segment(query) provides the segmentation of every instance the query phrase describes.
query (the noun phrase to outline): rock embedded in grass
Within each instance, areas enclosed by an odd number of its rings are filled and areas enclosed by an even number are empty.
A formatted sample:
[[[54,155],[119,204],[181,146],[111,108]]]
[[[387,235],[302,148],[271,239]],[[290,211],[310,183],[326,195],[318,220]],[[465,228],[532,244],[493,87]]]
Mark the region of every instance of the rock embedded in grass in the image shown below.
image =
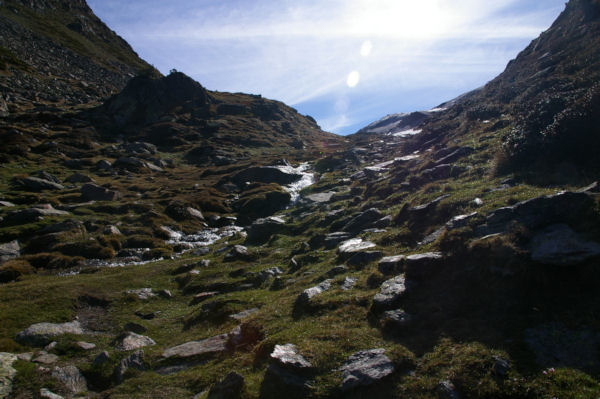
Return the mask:
[[[395,274],[403,271],[402,269],[406,257],[403,255],[398,255],[394,256],[390,256],[384,257],[378,262],[378,269],[382,274],[387,275]]]
[[[18,333],[16,337],[16,341],[24,345],[43,346],[49,343],[52,339],[61,335],[68,334],[80,335],[84,334],[84,330],[78,321],[76,321],[58,324],[52,323],[37,323]]]
[[[379,293],[374,296],[373,303],[373,311],[379,311],[388,309],[391,307],[404,295],[407,290],[407,285],[403,275],[399,275],[382,283]]]
[[[339,370],[342,371],[342,379],[341,387],[342,391],[347,391],[358,387],[371,385],[379,381],[392,374],[395,369],[393,362],[385,355],[385,349],[381,348],[377,349],[367,350],[357,352],[350,356]]]
[[[116,346],[116,350],[127,351],[137,349],[139,349],[143,347],[155,345],[157,343],[149,337],[129,331],[119,338],[119,342]]]
[[[53,378],[57,379],[58,381],[62,383],[71,394],[76,394],[88,391],[87,381],[78,368],[72,365],[68,365],[63,367],[54,367],[51,374]]]

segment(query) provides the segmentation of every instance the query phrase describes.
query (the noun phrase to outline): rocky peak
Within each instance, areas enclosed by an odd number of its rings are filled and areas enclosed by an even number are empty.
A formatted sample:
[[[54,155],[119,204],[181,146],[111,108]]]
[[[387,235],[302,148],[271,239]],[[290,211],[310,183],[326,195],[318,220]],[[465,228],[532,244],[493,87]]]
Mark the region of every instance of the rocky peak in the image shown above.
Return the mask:
[[[139,76],[131,79],[123,91],[106,102],[103,108],[113,119],[116,124],[121,127],[129,125],[144,125],[156,122],[176,107],[183,107],[190,110],[204,109],[211,101],[209,94],[200,84],[181,72],[172,72],[168,76],[156,79],[145,76]]]

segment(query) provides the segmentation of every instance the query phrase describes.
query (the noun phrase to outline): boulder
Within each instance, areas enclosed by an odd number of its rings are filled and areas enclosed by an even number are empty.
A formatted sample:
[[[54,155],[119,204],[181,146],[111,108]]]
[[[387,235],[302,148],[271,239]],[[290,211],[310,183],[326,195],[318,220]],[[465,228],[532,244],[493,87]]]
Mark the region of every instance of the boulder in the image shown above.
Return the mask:
[[[332,280],[328,279],[315,286],[304,290],[297,298],[295,302],[296,306],[300,306],[308,304],[312,298],[330,289]]]
[[[77,321],[58,324],[52,323],[37,323],[18,333],[16,337],[16,341],[24,345],[43,346],[49,343],[54,338],[64,334],[71,334],[80,335],[85,334],[78,320]]]
[[[120,361],[113,371],[113,377],[116,383],[120,384],[124,381],[126,373],[128,369],[133,369],[141,371],[145,371],[146,367],[143,358],[144,353],[143,350],[138,350]]]
[[[107,171],[112,169],[112,164],[110,161],[106,160],[101,160],[96,163],[96,168],[100,170],[104,170]]]
[[[252,224],[247,231],[247,237],[246,241],[251,244],[261,244],[267,241],[273,234],[277,234],[285,228],[285,221],[278,217],[270,216],[272,217],[263,218],[255,220]]]
[[[374,248],[376,245],[369,241],[364,241],[358,237],[353,239],[347,240],[340,244],[337,250],[338,255],[342,257],[349,257],[359,252],[362,252],[368,249]]]
[[[353,288],[357,281],[357,278],[350,277],[346,277],[342,282],[341,285],[341,289],[345,291],[350,290]]]
[[[13,354],[9,353],[0,352],[0,398],[9,398],[12,391],[12,382],[17,372],[12,366],[15,361],[17,361],[17,356]]]
[[[343,231],[352,232],[356,233],[368,228],[373,227],[374,224],[385,216],[376,208],[371,208],[361,213],[355,217],[350,220],[342,229]]]
[[[310,194],[305,196],[306,199],[312,202],[319,203],[325,203],[329,202],[336,193],[337,192],[331,191],[330,192],[316,193]]]
[[[64,186],[58,183],[48,180],[40,178],[30,176],[25,178],[19,179],[17,181],[23,188],[27,190],[36,192],[46,190],[63,190]]]
[[[32,362],[38,363],[46,365],[50,365],[56,363],[59,359],[58,355],[48,353],[45,351],[41,351],[33,358]]]
[[[545,264],[569,266],[581,263],[587,260],[600,257],[600,243],[589,241],[578,234],[565,224],[555,224],[539,232],[532,238],[530,246],[532,260]]]
[[[347,260],[347,264],[353,266],[358,267],[362,267],[381,258],[384,254],[380,251],[365,251],[363,252],[358,252],[353,255]]]
[[[64,397],[60,395],[54,393],[46,388],[41,388],[40,391],[40,397],[43,399],[64,399]]]
[[[137,349],[139,349],[143,347],[155,345],[157,343],[150,338],[146,336],[137,334],[130,331],[125,333],[121,338],[120,336],[119,342],[116,347],[117,350],[126,351]]]
[[[384,257],[379,261],[378,266],[378,271],[385,275],[389,275],[396,274],[402,272],[403,265],[406,257],[403,255],[392,256]]]
[[[212,386],[208,393],[207,399],[235,399],[240,398],[242,392],[244,387],[244,377],[236,372],[230,372],[223,379]]]
[[[82,392],[86,392],[88,389],[86,380],[78,368],[72,365],[68,365],[64,367],[54,367],[51,374],[53,378],[54,378],[63,384],[70,393],[77,394]]]
[[[397,310],[392,310],[384,312],[381,318],[381,323],[385,328],[389,328],[396,329],[401,328],[405,326],[412,320],[412,316],[401,309],[395,309]]]
[[[428,253],[415,254],[407,256],[405,260],[405,274],[407,279],[416,280],[422,280],[434,274],[443,265],[444,261],[443,255],[438,252],[426,252]]]
[[[574,225],[578,225],[582,219],[586,218],[589,211],[593,209],[595,202],[593,195],[585,192],[569,192],[565,191],[552,195],[537,197],[526,201],[520,202],[512,206],[499,208],[489,214],[486,218],[486,224],[477,227],[476,232],[481,236],[505,232],[510,223],[515,221],[527,228],[533,230],[543,228],[550,225],[564,223]]]
[[[18,241],[15,240],[8,243],[0,244],[0,264],[5,262],[11,259],[17,258],[20,254],[20,246]]]
[[[120,200],[121,196],[120,192],[113,190],[91,183],[85,183],[81,188],[81,195],[84,200],[93,201],[113,201]]]
[[[286,344],[284,345],[276,345],[270,356],[270,363],[265,374],[261,391],[271,393],[263,396],[271,397],[285,391],[286,397],[297,398],[306,397],[311,388],[309,381],[311,375],[314,371],[312,364],[305,359],[302,355],[298,353],[297,348],[292,344]]]
[[[374,297],[372,306],[374,311],[378,311],[392,308],[396,303],[404,294],[407,290],[407,287],[405,279],[403,275],[399,275],[391,279],[387,280],[381,285],[380,290]]]
[[[6,223],[11,224],[23,224],[35,222],[42,220],[45,217],[58,216],[62,216],[69,215],[69,212],[54,209],[51,205],[39,205],[34,207],[21,210],[12,211],[8,213],[4,219]]]
[[[172,358],[177,359],[190,359],[206,357],[227,351],[227,344],[229,337],[227,333],[212,337],[198,341],[192,341],[166,349],[161,356],[166,359]]]
[[[332,249],[334,248],[340,243],[348,240],[351,239],[351,234],[344,232],[334,232],[326,235],[323,240],[324,245],[326,249]]]
[[[224,257],[224,261],[234,261],[236,260],[249,261],[253,259],[253,257],[245,246],[239,245],[235,245]]]
[[[276,183],[280,185],[287,185],[296,182],[302,178],[302,174],[291,172],[284,167],[280,166],[259,166],[255,167],[251,167],[243,170],[237,173],[232,177],[232,181],[237,185],[242,186],[247,182]]]
[[[478,214],[477,212],[473,212],[473,213],[461,215],[456,216],[452,218],[447,222],[446,221],[445,227],[449,230],[460,228],[468,225]]]
[[[81,173],[76,173],[72,175],[71,175],[65,179],[66,182],[74,184],[77,183],[89,183],[93,182],[93,179],[88,176]]]
[[[385,354],[385,349],[376,349],[360,351],[355,353],[349,357],[340,369],[342,373],[342,380],[341,387],[342,391],[347,391],[359,387],[371,385],[379,381],[392,374],[395,368],[393,363]]]

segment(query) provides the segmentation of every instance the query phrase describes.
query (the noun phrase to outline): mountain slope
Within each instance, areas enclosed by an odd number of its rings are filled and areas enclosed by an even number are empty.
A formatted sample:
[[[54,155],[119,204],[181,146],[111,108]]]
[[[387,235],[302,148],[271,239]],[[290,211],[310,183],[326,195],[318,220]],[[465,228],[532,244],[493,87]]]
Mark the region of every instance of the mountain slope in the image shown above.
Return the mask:
[[[29,107],[34,103],[72,105],[101,100],[110,94],[121,89],[130,78],[142,71],[153,71],[151,67],[136,54],[126,42],[97,18],[83,0],[5,0],[0,6],[0,74],[4,99],[12,108]]]
[[[387,128],[381,133],[361,133],[345,139],[321,131],[313,120],[278,102],[251,95],[211,92],[178,71],[164,77],[138,76],[106,101],[81,107],[28,108],[0,118],[2,167],[0,174],[0,344],[1,389],[12,389],[12,398],[35,397],[48,389],[65,397],[156,398],[279,398],[283,393],[290,398],[600,398],[600,304],[596,290],[600,282],[600,203],[594,166],[568,156],[554,166],[552,152],[542,152],[529,168],[502,143],[539,101],[558,93],[564,103],[551,111],[552,120],[573,120],[570,111],[597,82],[596,72],[578,58],[594,60],[600,43],[584,32],[595,32],[598,20],[595,1],[572,0],[554,26],[533,43],[560,55],[546,74],[532,45],[490,84],[443,105],[430,114],[396,115],[371,128]],[[592,105],[585,105],[584,118],[598,116]],[[596,128],[580,120],[573,126]],[[568,128],[566,134],[579,134],[581,130]],[[397,130],[411,127],[410,135]]]

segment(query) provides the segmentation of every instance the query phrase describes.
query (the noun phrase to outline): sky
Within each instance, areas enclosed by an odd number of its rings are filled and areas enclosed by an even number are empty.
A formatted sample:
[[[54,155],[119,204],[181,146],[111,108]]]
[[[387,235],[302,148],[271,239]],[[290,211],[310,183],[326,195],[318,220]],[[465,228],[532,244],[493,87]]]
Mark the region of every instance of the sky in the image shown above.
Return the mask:
[[[141,57],[165,74],[174,69],[186,73],[210,90],[250,93],[281,101],[314,118],[324,130],[340,134],[350,134],[388,114],[430,109],[459,95],[483,85],[503,71],[507,63],[552,23],[564,8],[565,0],[153,0],[87,0],[94,13],[127,41]]]

